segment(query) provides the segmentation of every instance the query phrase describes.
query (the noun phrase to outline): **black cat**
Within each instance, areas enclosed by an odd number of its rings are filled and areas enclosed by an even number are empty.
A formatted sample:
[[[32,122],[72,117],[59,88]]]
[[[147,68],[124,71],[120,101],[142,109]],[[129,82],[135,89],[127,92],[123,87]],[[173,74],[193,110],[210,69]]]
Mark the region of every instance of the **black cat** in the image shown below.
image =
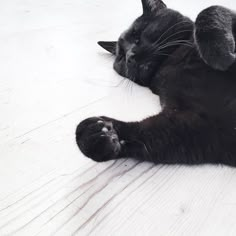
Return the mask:
[[[188,18],[173,10],[167,8],[161,0],[142,0],[143,10],[143,15],[137,19],[129,29],[122,34],[117,42],[98,42],[102,47],[115,55],[114,69],[121,75],[143,86],[149,87],[152,92],[160,96],[162,111],[158,115],[146,119],[140,122],[124,122],[106,117],[95,117],[87,119],[80,123],[76,131],[76,141],[81,151],[90,158],[100,162],[120,158],[129,157],[144,161],[150,161],[155,163],[184,164],[220,163],[236,167],[236,74],[235,51],[236,15],[231,10],[218,6],[211,7],[201,12],[198,16],[195,23]]]

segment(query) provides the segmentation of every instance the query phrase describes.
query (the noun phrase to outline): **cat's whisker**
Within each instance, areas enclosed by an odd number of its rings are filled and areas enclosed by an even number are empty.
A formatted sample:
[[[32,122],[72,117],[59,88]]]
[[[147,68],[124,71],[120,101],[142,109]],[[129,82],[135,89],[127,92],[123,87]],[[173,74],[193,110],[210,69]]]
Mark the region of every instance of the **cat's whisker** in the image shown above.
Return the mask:
[[[170,47],[177,46],[185,46],[193,48],[193,46],[185,43],[177,43],[179,44],[174,43],[173,44],[169,44],[162,47],[157,50],[159,51]]]
[[[127,80],[126,78],[122,78],[121,81],[114,87],[119,87],[123,85]]]
[[[177,46],[181,46],[194,47],[194,44],[192,43],[188,40],[174,40],[176,41],[169,42],[165,44],[160,47],[160,46],[156,48],[152,48],[152,51],[151,49],[150,47],[150,50],[151,52],[149,56],[145,58],[145,62],[147,62],[155,57],[155,56],[160,55],[161,52],[164,55],[162,52],[162,50],[167,48],[170,47]],[[171,56],[171,54],[166,54],[166,56]],[[154,53],[152,52],[154,51]]]
[[[166,34],[172,29],[175,27],[180,24],[186,24],[184,23],[192,24],[192,23],[186,20],[184,21],[178,22],[167,29],[158,39],[156,43],[159,43],[162,37]]]
[[[130,82],[132,82],[128,79],[127,78],[125,85],[126,90],[127,88],[127,90],[129,94]]]
[[[176,39],[178,40],[174,40],[161,45],[153,45],[148,48],[147,51],[150,51],[150,55],[154,54],[152,53],[155,52],[170,46],[177,46],[183,44],[181,45],[185,44],[185,45],[193,47],[194,44],[189,40],[184,40]]]
[[[136,140],[136,139],[132,141],[139,143],[144,146],[144,149],[145,151],[148,155],[150,158],[152,156],[149,151],[147,145],[143,142],[139,140]]]
[[[171,46],[186,45],[184,46],[194,47],[194,44],[189,41],[185,40],[177,40],[175,41],[169,42],[163,45],[158,47],[157,50],[160,50]]]
[[[170,57],[175,58],[179,58],[176,56],[174,56],[170,54],[162,53],[158,52],[153,55],[156,55],[160,56],[158,55],[163,56],[161,55]]]
[[[129,79],[128,81],[127,79],[127,87],[126,87],[128,90],[128,94],[130,90],[130,84],[132,80],[132,77],[129,72],[127,66],[126,68],[126,75],[128,75]],[[131,80],[131,81],[130,82],[130,80]]]
[[[159,46],[164,45],[162,44],[168,40],[168,39],[172,38],[172,37],[185,32],[192,32],[192,30],[181,30],[183,31],[179,31],[162,40],[159,44]],[[178,36],[181,37],[181,36],[182,35]]]
[[[134,79],[132,75],[131,77],[131,80],[129,81],[130,87],[130,93],[132,97],[133,87]]]
[[[171,41],[164,44],[158,45],[159,47],[160,49],[160,47],[170,43],[174,43],[183,42],[188,43],[192,45],[194,44],[189,40],[176,39],[176,40]]]

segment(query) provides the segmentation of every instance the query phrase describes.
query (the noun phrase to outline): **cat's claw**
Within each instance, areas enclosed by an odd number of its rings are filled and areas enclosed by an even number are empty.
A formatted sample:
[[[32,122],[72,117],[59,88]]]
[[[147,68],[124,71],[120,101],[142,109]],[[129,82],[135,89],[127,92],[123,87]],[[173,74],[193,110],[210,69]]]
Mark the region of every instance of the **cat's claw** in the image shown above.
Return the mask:
[[[122,144],[122,140],[120,143],[116,130],[114,129],[112,121],[108,118],[100,117],[93,117],[85,120],[80,123],[77,128],[76,133],[76,141],[80,149],[84,155],[94,160],[94,161],[101,162],[106,161],[117,158],[120,152]]]

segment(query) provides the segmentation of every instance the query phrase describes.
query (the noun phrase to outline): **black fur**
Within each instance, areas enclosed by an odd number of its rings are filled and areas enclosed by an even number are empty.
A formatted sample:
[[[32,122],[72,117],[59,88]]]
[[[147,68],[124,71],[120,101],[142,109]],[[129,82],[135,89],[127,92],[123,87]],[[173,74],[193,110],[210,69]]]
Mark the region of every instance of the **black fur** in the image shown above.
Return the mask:
[[[137,19],[129,29],[122,34],[117,43],[99,43],[103,47],[116,55],[114,68],[118,73],[139,84],[150,88],[152,92],[160,96],[162,110],[160,114],[146,119],[140,122],[132,122],[128,123],[105,117],[96,117],[87,119],[78,125],[76,133],[76,141],[82,152],[87,156],[96,161],[105,161],[118,158],[129,157],[144,161],[150,161],[155,163],[184,164],[222,163],[227,165],[236,166],[236,78],[235,45],[236,16],[231,10],[218,6],[210,7],[199,14],[195,23],[177,12],[167,8],[163,2],[158,0],[143,0],[143,15]]]
[[[197,18],[195,25],[195,37],[199,52],[202,58],[207,64],[216,69],[224,71],[228,69],[234,62],[236,57],[235,52],[235,39],[233,34],[235,33],[234,25],[236,25],[235,19],[236,15],[231,11],[223,7],[213,6],[202,11]]]

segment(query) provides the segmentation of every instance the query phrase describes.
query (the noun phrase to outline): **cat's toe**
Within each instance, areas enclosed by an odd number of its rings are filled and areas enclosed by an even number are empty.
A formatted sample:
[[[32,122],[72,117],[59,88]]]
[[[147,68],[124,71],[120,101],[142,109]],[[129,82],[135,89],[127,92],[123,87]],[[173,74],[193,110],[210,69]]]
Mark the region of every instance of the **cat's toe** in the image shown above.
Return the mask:
[[[101,117],[95,117],[84,120],[80,123],[77,128],[76,133],[76,141],[79,147],[83,154],[92,159],[99,162],[106,161],[117,158],[120,152],[121,146],[116,130],[113,127],[113,121],[105,120]]]

